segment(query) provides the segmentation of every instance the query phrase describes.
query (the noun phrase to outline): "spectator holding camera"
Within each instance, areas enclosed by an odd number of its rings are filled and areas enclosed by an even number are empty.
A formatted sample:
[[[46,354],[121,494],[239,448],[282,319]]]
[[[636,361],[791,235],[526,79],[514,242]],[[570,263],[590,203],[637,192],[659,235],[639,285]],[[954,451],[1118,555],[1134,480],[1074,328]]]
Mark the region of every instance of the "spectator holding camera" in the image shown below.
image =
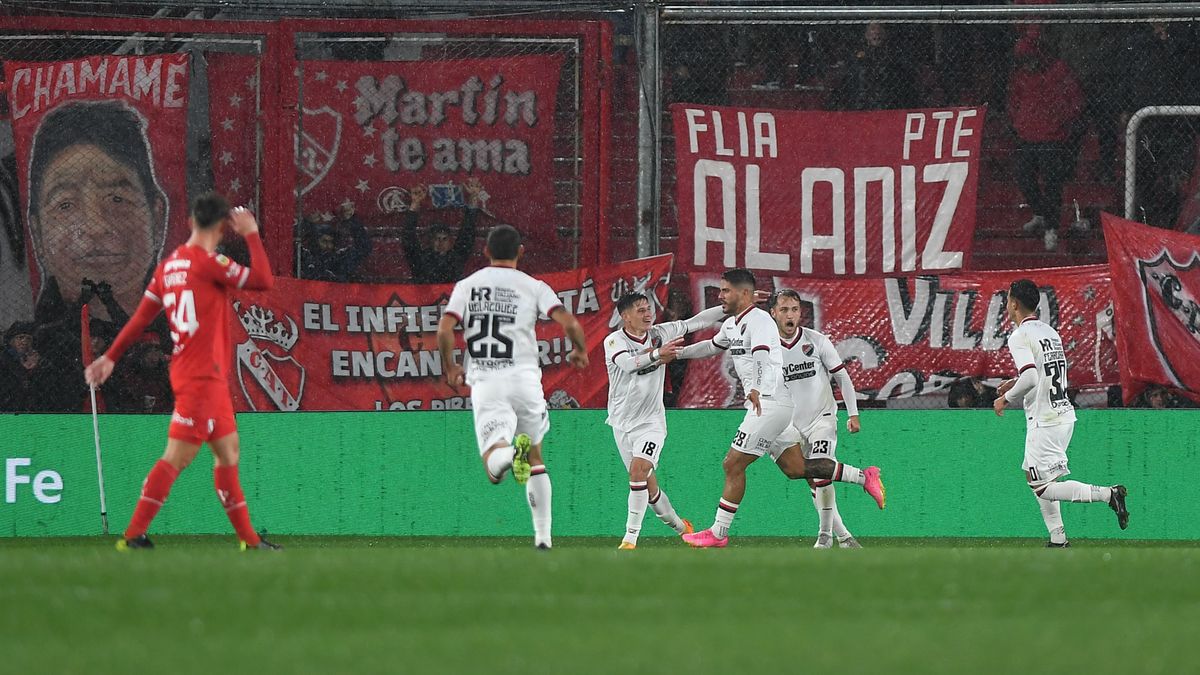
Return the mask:
[[[0,354],[0,412],[27,412],[48,410],[46,396],[51,386],[51,374],[35,347],[33,323],[15,322],[5,331],[3,349]]]
[[[353,202],[347,201],[339,207],[339,220],[333,224],[320,223],[311,214],[306,224],[308,244],[301,250],[301,277],[305,279],[336,282],[348,282],[359,281],[358,271],[371,252],[372,243],[364,225],[357,219]],[[343,246],[339,240],[339,235],[348,235],[351,241]]]
[[[485,196],[481,183],[475,178],[471,178],[462,186],[466,199],[462,222],[457,237],[452,240],[451,229],[444,224],[436,223],[430,227],[431,240],[429,246],[423,247],[418,239],[417,225],[422,204],[428,195],[423,185],[410,189],[410,209],[405,215],[402,245],[415,284],[453,283],[462,277],[466,263],[472,252],[479,213]]]

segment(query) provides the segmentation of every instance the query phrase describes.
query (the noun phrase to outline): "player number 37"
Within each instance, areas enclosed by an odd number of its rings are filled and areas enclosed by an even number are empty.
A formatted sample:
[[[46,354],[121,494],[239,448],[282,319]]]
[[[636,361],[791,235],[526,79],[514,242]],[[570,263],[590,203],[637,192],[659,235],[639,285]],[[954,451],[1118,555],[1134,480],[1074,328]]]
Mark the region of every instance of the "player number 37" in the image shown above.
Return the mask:
[[[195,333],[199,326],[195,306],[193,290],[183,290],[177,297],[175,292],[168,292],[163,297],[163,305],[168,317],[169,322],[173,331],[181,335],[189,335]]]

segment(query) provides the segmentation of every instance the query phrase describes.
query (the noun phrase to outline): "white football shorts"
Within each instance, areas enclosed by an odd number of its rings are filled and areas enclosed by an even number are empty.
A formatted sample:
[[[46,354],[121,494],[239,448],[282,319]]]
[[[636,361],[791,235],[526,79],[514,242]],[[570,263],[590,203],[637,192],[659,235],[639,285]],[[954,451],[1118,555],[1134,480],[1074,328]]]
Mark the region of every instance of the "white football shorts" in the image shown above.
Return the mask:
[[[613,429],[614,438],[622,461],[628,471],[633,458],[641,458],[651,463],[653,467],[657,469],[666,438],[666,430],[659,425],[651,424],[644,424],[627,431]]]
[[[1073,433],[1073,422],[1056,426],[1032,427],[1027,429],[1025,450],[1022,468],[1027,474],[1029,484],[1039,484],[1055,480],[1070,473],[1068,466],[1067,450]]]
[[[835,414],[827,417],[819,417],[808,425],[802,432],[794,424],[790,424],[771,447],[770,454],[773,461],[777,461],[784,451],[797,443],[801,444],[803,456],[807,459],[827,459],[836,460],[837,434],[837,418]]]
[[[759,457],[768,454],[781,433],[789,426],[793,410],[791,403],[784,403],[771,398],[760,398],[762,414],[756,414],[751,403],[747,400],[745,416],[737,431],[731,444],[732,450]]]
[[[471,398],[476,438],[481,456],[491,447],[501,442],[512,443],[515,436],[521,433],[528,434],[534,444],[541,443],[550,427],[544,396],[539,374],[535,376],[516,376],[508,374],[503,377],[490,378],[476,382],[471,389]]]

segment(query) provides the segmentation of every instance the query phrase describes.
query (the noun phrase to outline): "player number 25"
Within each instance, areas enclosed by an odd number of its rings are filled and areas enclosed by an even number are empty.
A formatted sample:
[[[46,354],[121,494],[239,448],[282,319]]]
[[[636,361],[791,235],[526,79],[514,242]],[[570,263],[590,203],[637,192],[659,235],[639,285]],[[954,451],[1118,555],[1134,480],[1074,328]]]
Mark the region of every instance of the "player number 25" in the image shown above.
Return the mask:
[[[175,332],[181,334],[194,334],[199,327],[195,306],[193,290],[183,290],[177,298],[174,292],[166,293],[163,298],[163,304],[170,323]]]
[[[514,323],[515,319],[510,316],[495,314],[474,314],[469,318],[468,328],[474,331],[466,339],[468,353],[473,358],[511,359],[513,355],[513,341],[501,331],[501,326]],[[483,340],[491,337],[495,343],[488,345],[482,344]]]

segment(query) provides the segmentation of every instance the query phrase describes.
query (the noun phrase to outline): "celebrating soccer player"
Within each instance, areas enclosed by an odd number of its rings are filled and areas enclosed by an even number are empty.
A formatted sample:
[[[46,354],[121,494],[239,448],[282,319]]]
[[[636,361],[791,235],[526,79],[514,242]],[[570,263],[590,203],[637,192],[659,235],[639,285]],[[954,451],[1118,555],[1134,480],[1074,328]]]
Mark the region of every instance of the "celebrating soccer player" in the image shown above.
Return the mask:
[[[584,330],[575,318],[563,306],[551,288],[545,283],[515,269],[524,249],[519,232],[507,224],[492,227],[486,240],[486,252],[491,265],[456,283],[438,327],[438,344],[447,381],[453,387],[469,384],[478,447],[490,481],[496,484],[510,468],[517,483],[525,485],[535,533],[535,546],[540,549],[551,549],[551,483],[541,457],[542,441],[550,426],[541,381],[539,351],[534,328],[539,316],[548,316],[560,325],[574,347],[567,358],[575,368],[584,369],[588,364]],[[454,328],[460,323],[466,332],[466,353],[463,366],[454,362]]]
[[[87,383],[98,386],[109,378],[116,362],[162,309],[166,311],[174,345],[169,374],[175,401],[166,449],[147,477],[130,524],[116,547],[120,550],[154,548],[146,533],[178,475],[194,458],[206,442],[214,456],[214,476],[216,491],[244,549],[280,549],[254,531],[238,476],[239,443],[227,377],[230,358],[229,318],[231,289],[268,290],[273,284],[271,269],[258,232],[257,220],[245,207],[231,209],[225,198],[211,192],[196,199],[190,217],[191,237],[158,265],[136,312],[107,351],[84,370]],[[227,225],[244,237],[250,253],[250,268],[215,253]]]
[[[1068,547],[1059,501],[1107,503],[1116,514],[1119,528],[1126,529],[1129,517],[1126,502],[1127,488],[1122,485],[1102,487],[1071,480],[1057,480],[1069,474],[1067,452],[1076,417],[1067,393],[1067,362],[1061,338],[1055,329],[1036,316],[1041,294],[1032,280],[1021,279],[1011,283],[1007,303],[1007,316],[1017,326],[1008,339],[1008,346],[1019,376],[1002,382],[993,406],[996,414],[1000,417],[1008,403],[1022,402],[1027,421],[1025,451],[1022,466],[1029,485],[1036,497],[1049,533],[1048,547]]]
[[[819,518],[819,529],[815,549],[831,549],[835,535],[841,548],[862,548],[844,525],[837,509],[834,480],[861,484],[883,509],[885,494],[877,466],[862,470],[836,462],[837,432],[837,407],[830,381],[836,380],[848,414],[847,429],[850,433],[859,433],[860,425],[854,386],[841,358],[827,336],[802,325],[800,320],[802,307],[801,297],[795,290],[785,289],[775,294],[770,312],[777,325],[783,354],[783,391],[793,405],[792,423],[776,441],[770,452],[772,458],[783,472],[791,478],[807,477]],[[832,478],[815,478],[810,475],[820,472],[820,463],[826,470],[833,464]]]
[[[617,309],[625,325],[605,338],[606,365],[609,383],[607,424],[612,427],[618,451],[629,475],[628,515],[624,537],[618,549],[635,550],[647,506],[667,525],[681,535],[694,532],[690,522],[678,516],[654,475],[661,458],[667,431],[663,398],[666,364],[676,359],[683,336],[715,324],[725,316],[721,307],[715,307],[704,311],[689,319],[653,325],[653,312],[648,298],[639,292],[623,295],[617,302]]]

